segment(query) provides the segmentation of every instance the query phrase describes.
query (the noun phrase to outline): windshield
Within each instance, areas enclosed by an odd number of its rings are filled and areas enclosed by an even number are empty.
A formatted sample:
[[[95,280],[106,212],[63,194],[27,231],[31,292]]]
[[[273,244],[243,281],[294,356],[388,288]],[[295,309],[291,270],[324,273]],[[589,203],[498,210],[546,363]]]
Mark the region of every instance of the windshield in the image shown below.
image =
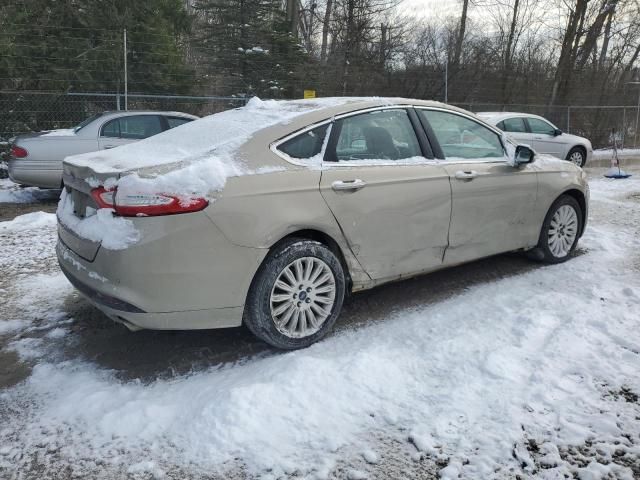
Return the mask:
[[[89,117],[79,124],[73,129],[75,133],[76,133],[93,121],[103,115],[103,113],[99,113],[93,115]]]

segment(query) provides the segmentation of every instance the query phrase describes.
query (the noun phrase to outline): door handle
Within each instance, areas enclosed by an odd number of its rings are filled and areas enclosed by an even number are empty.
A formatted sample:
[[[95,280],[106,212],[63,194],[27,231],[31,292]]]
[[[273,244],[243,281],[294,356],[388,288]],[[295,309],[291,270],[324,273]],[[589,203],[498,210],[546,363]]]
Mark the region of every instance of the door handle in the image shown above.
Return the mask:
[[[366,182],[360,179],[353,179],[355,180],[335,181],[330,185],[334,191],[356,191],[361,189],[366,186]]]
[[[455,178],[461,180],[467,181],[471,181],[472,180],[478,176],[478,172],[471,170],[473,171],[457,171],[455,174]]]
[[[115,145],[106,145],[105,144],[104,149],[109,149],[114,148],[117,146]]]

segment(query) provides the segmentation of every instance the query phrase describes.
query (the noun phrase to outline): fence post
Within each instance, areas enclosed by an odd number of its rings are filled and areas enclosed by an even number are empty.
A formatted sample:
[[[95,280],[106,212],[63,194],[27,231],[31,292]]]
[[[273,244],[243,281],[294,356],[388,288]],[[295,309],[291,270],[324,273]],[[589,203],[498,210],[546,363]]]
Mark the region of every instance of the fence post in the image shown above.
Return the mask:
[[[621,150],[624,150],[624,144],[626,136],[626,107],[623,107],[623,120],[622,129],[621,146]]]
[[[116,110],[119,111],[120,111],[120,95],[118,92],[116,95]]]
[[[640,88],[639,90],[638,99],[638,103],[636,115],[636,122],[634,134],[634,148],[637,148],[637,141],[636,143],[637,138],[640,116]]]
[[[570,133],[570,113],[571,107],[569,106],[567,106],[567,133]]]

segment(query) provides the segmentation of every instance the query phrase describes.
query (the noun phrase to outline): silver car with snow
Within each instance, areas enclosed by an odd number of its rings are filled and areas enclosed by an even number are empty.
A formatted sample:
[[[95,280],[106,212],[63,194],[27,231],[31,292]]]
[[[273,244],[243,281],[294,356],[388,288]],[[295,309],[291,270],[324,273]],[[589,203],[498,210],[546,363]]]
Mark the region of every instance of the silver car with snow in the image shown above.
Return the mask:
[[[245,107],[216,114],[116,150],[68,158],[64,165],[64,189],[58,209],[58,259],[63,272],[82,294],[110,317],[134,329],[196,329],[246,326],[260,338],[276,347],[288,349],[308,346],[328,333],[340,313],[346,294],[503,252],[522,251],[539,260],[558,264],[569,258],[585,228],[588,211],[588,190],[585,173],[577,166],[510,143],[499,130],[466,111],[435,102],[382,98],[332,98],[283,102],[252,100]]]
[[[566,133],[543,117],[531,114],[508,112],[480,112],[476,114],[486,122],[496,126],[509,135],[515,142],[529,145],[538,153],[548,154],[558,158],[570,161],[583,168],[593,155],[592,143],[586,138]]]
[[[16,137],[11,146],[8,168],[9,176],[13,182],[27,186],[59,189],[62,185],[62,162],[65,157],[72,155],[117,147],[144,139],[198,118],[192,115],[176,112],[134,111],[103,112],[90,117],[74,128],[46,131],[21,135]]]

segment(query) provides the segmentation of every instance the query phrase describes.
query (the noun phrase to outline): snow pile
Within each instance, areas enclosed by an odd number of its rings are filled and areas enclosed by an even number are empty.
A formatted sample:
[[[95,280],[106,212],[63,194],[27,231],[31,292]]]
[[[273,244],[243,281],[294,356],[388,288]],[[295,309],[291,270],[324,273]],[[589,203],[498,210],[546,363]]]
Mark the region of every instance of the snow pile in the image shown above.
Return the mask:
[[[41,201],[53,200],[57,198],[59,194],[59,190],[44,190],[34,187],[23,188],[13,182],[9,179],[0,179],[0,203],[34,203]]]
[[[171,466],[212,474],[242,464],[251,473],[277,476],[285,474],[326,478],[336,461],[355,452],[362,463],[347,470],[348,478],[366,478],[365,469],[382,466],[370,440],[378,433],[400,439],[420,457],[442,460],[440,478],[532,478],[633,478],[631,470],[611,461],[616,454],[635,460],[640,454],[637,407],[615,398],[624,389],[640,393],[640,335],[637,328],[640,292],[637,258],[640,211],[625,195],[640,190],[640,182],[632,178],[620,191],[606,181],[592,182],[594,217],[581,244],[583,252],[563,265],[535,266],[526,273],[473,287],[445,301],[403,310],[374,324],[336,334],[307,349],[251,359],[241,364],[217,366],[200,373],[147,383],[120,381],[114,374],[83,361],[47,362],[41,360],[27,381],[5,393],[2,400],[8,404],[28,399],[30,403],[21,417],[9,418],[0,434],[0,443],[16,446],[0,458],[0,469],[21,472],[35,457],[44,472],[67,466],[73,475],[91,477],[108,468],[123,467],[131,473],[147,472],[160,477]],[[568,462],[573,446],[593,445],[598,451],[590,462]],[[627,215],[616,217],[614,225],[601,223],[618,204],[631,208]]]
[[[18,216],[9,221],[0,222],[0,233],[19,232],[30,230],[42,230],[48,227],[54,228],[56,222],[55,215],[39,211]]]
[[[63,190],[57,210],[57,215],[60,222],[81,237],[94,242],[101,242],[102,247],[113,250],[119,250],[127,248],[140,240],[140,233],[130,219],[114,216],[112,209],[103,208],[96,210],[94,214],[83,218],[74,215],[74,206],[72,198]]]

